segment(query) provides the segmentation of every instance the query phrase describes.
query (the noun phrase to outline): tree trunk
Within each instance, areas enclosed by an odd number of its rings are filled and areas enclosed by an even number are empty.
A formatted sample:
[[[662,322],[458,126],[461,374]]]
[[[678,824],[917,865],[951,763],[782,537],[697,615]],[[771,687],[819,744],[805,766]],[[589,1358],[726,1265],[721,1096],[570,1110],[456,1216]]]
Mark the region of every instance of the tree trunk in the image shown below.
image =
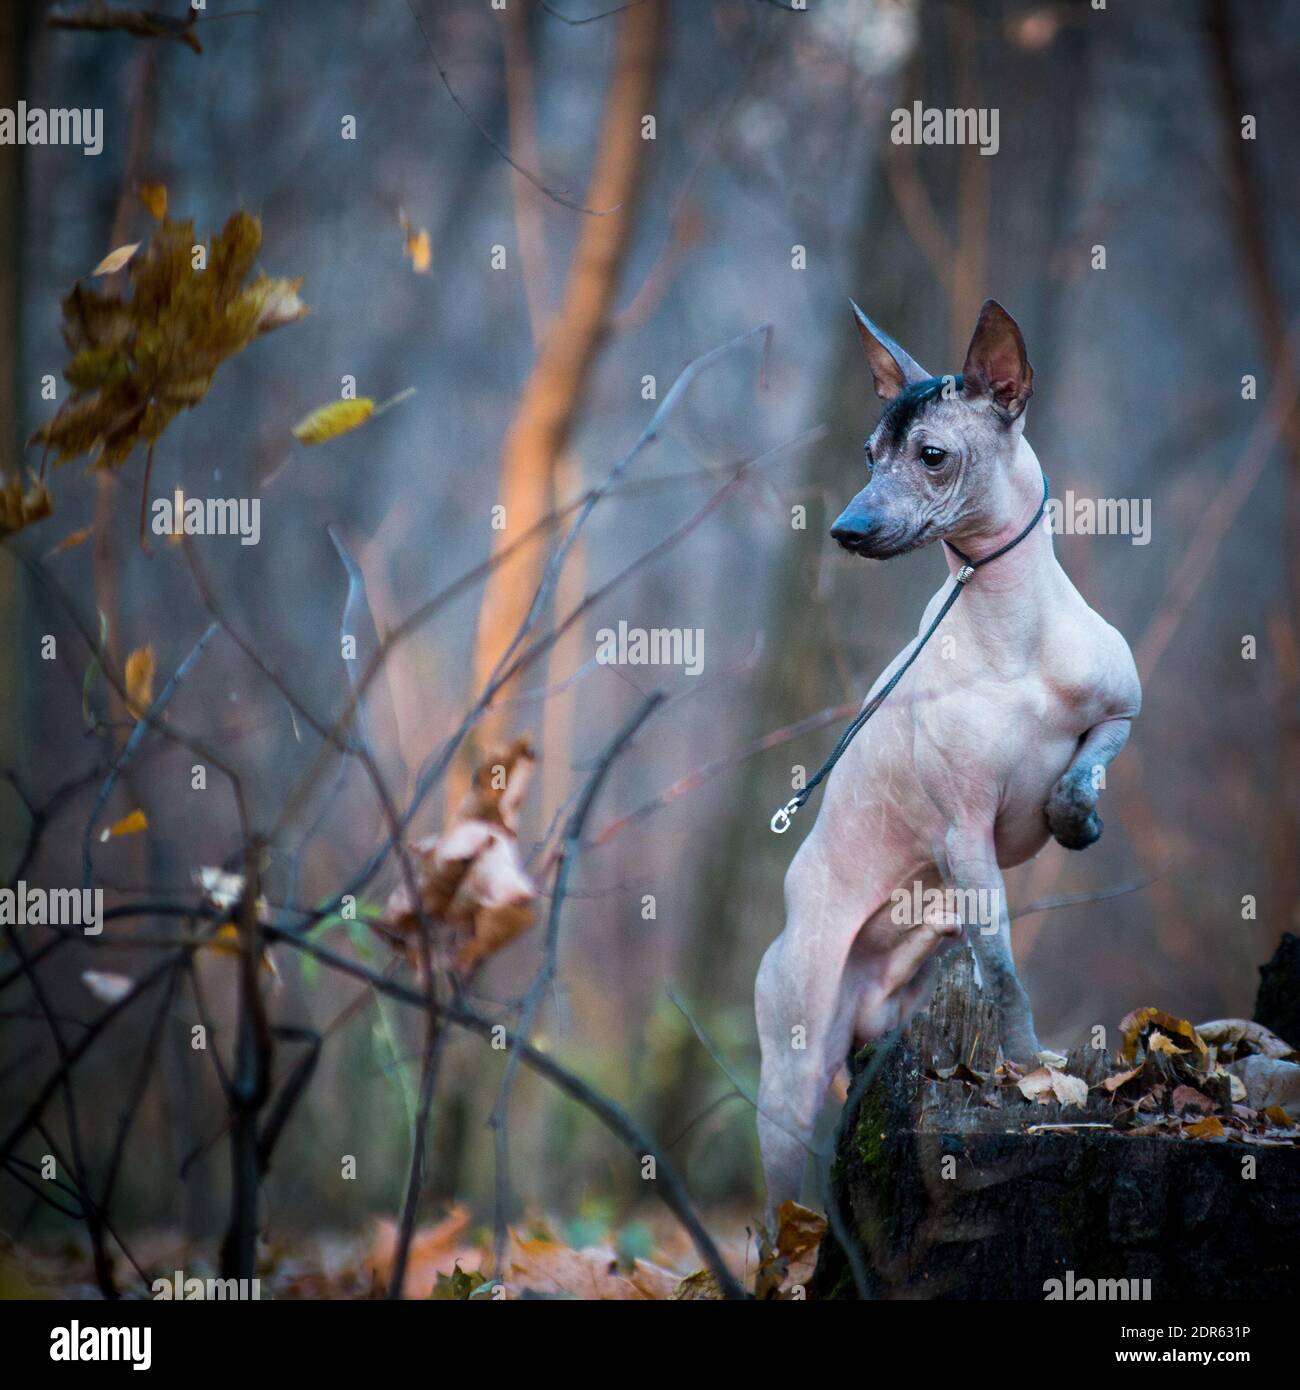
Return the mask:
[[[584,214],[560,310],[542,335],[540,353],[520,398],[503,445],[498,503],[504,507],[505,528],[493,532],[494,554],[543,516],[549,506],[555,465],[572,433],[598,352],[606,335],[622,268],[631,240],[650,142],[642,138],[642,118],[652,111],[664,26],[665,0],[650,0],[621,12],[601,136],[585,201],[594,213]],[[473,667],[475,690],[483,688],[526,613],[541,572],[541,547],[532,547],[493,573],[483,596]],[[490,743],[502,731],[489,715],[480,728],[480,742]]]
[[[1013,1087],[932,1078],[962,1063],[976,1074],[991,1074],[996,1053],[993,1011],[975,986],[966,948],[955,951],[927,1012],[918,1015],[869,1083],[861,1085],[872,1051],[865,1048],[853,1066],[858,1081],[844,1114],[832,1172],[832,1192],[845,1232],[861,1251],[861,1293],[874,1298],[1007,1299],[1083,1298],[1226,1299],[1294,1296],[1300,1263],[1300,1148],[1125,1134],[1109,1127],[1042,1130],[1042,1125],[1110,1124],[1110,1097],[1091,1090],[1086,1107],[1028,1104]],[[810,1290],[812,1297],[855,1298],[860,1291],[843,1244],[827,1233]],[[1115,1069],[1105,1051],[1086,1048],[1072,1054],[1064,1070],[1096,1083]]]

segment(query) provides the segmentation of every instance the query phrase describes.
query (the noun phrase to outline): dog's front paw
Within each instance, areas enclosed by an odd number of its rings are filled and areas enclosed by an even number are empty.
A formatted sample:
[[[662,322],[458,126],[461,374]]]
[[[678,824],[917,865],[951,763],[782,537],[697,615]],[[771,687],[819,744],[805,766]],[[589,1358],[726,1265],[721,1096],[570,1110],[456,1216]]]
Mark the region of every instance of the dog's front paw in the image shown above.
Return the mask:
[[[1052,835],[1064,848],[1083,851],[1101,837],[1103,823],[1096,811],[1094,799],[1075,783],[1062,779],[1053,791],[1045,809],[1045,816]]]

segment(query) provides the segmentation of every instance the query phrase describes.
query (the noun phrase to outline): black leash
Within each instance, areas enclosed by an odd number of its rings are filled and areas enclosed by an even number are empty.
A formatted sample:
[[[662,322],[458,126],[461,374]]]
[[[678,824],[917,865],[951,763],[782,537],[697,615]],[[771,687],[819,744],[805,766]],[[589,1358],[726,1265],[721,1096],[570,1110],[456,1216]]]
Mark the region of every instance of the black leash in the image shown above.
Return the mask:
[[[989,555],[973,561],[949,541],[945,542],[962,563],[955,577],[956,582],[935,618],[901,667],[897,670],[884,687],[859,713],[844,731],[832,753],[818,771],[800,791],[771,817],[770,826],[776,834],[784,834],[790,827],[793,817],[809,799],[816,788],[829,774],[854,738],[896,686],[940,624],[977,570],[1006,554],[1026,538],[1042,519],[1049,495],[1049,483],[1045,473],[1043,497],[1033,518],[1015,538]]]

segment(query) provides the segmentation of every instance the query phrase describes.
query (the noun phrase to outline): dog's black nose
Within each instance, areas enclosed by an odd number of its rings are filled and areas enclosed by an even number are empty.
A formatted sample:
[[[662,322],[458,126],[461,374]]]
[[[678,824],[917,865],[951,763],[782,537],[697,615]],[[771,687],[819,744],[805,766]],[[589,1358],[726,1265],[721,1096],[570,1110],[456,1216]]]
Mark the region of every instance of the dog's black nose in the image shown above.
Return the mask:
[[[858,554],[868,541],[875,527],[874,518],[868,513],[851,513],[846,511],[836,520],[831,530],[831,535],[843,548]]]

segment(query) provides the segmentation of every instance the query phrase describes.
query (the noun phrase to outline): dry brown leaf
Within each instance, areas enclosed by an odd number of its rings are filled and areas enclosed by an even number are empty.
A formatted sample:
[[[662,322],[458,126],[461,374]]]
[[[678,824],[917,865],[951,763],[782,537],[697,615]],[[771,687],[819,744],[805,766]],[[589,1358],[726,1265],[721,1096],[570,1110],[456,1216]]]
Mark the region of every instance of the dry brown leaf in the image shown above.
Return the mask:
[[[449,952],[452,968],[463,975],[532,926],[537,890],[520,861],[516,830],[534,759],[530,740],[523,738],[488,759],[475,773],[465,799],[448,828],[413,845],[420,898],[419,911],[411,904],[405,883],[399,884],[389,899],[378,926],[385,931],[410,936],[418,931],[421,912],[446,930],[440,944]],[[409,949],[406,954],[418,965],[418,957]]]
[[[92,994],[102,1002],[112,1004],[118,1002],[130,992],[135,982],[128,976],[106,972],[87,970],[82,972],[81,979]]]
[[[1017,1083],[1021,1094],[1027,1099],[1040,1104],[1046,1104],[1055,1101],[1063,1105],[1086,1105],[1088,1088],[1083,1079],[1044,1065],[1032,1071]]]
[[[90,274],[95,277],[107,276],[116,273],[125,267],[142,244],[138,242],[120,246],[109,253],[102,259]]]
[[[1208,1068],[1208,1047],[1190,1022],[1179,1019],[1153,1006],[1148,1006],[1133,1011],[1120,1021],[1122,1039],[1120,1057],[1127,1062],[1140,1062],[1146,1053],[1154,1050],[1174,1054],[1181,1048],[1191,1052],[1190,1063],[1201,1070]],[[1164,1035],[1166,1041],[1153,1047],[1147,1044],[1147,1036],[1157,1032]]]
[[[142,832],[148,829],[148,821],[144,812],[137,808],[100,833],[101,842],[120,837]]]
[[[559,1242],[540,1238],[519,1239],[516,1235],[506,1252],[504,1281],[511,1297],[527,1290],[543,1294],[568,1295],[587,1300],[618,1301],[670,1300],[681,1281],[678,1275],[669,1270],[640,1259],[633,1260],[625,1273],[613,1251],[602,1246],[575,1250]]]
[[[407,1264],[403,1293],[406,1298],[428,1299],[437,1287],[439,1276],[452,1276],[459,1260],[461,1269],[467,1273],[477,1272],[483,1264],[483,1254],[465,1239],[471,1220],[471,1212],[463,1206],[455,1206],[433,1226],[416,1230],[413,1234]],[[397,1245],[397,1226],[392,1220],[381,1220],[377,1225],[366,1264],[385,1288],[391,1280]]]
[[[1222,1123],[1217,1116],[1207,1116],[1184,1128],[1183,1133],[1190,1137],[1200,1139],[1220,1139],[1226,1137],[1226,1132]]]
[[[723,1301],[725,1297],[713,1272],[705,1269],[700,1269],[682,1279],[670,1296],[671,1301]]]
[[[155,670],[155,658],[152,644],[131,651],[126,661],[125,666],[126,705],[133,718],[139,720],[152,705]]]
[[[1141,1067],[1134,1067],[1115,1074],[1105,1079],[1102,1083],[1105,1090],[1112,1093],[1116,1091],[1140,1074]]]
[[[778,1210],[778,1235],[776,1244],[777,1252],[787,1259],[797,1259],[809,1254],[817,1249],[827,1229],[827,1220],[821,1215],[788,1198]]]
[[[760,1260],[755,1276],[754,1295],[759,1300],[778,1298],[785,1282],[807,1282],[811,1277],[817,1250],[827,1227],[826,1218],[788,1198],[777,1211],[778,1227],[774,1243],[768,1231],[760,1225]]]
[[[1195,1088],[1187,1085],[1178,1085],[1174,1090],[1170,1099],[1171,1109],[1180,1113],[1190,1110],[1208,1112],[1217,1108],[1217,1102]]]

